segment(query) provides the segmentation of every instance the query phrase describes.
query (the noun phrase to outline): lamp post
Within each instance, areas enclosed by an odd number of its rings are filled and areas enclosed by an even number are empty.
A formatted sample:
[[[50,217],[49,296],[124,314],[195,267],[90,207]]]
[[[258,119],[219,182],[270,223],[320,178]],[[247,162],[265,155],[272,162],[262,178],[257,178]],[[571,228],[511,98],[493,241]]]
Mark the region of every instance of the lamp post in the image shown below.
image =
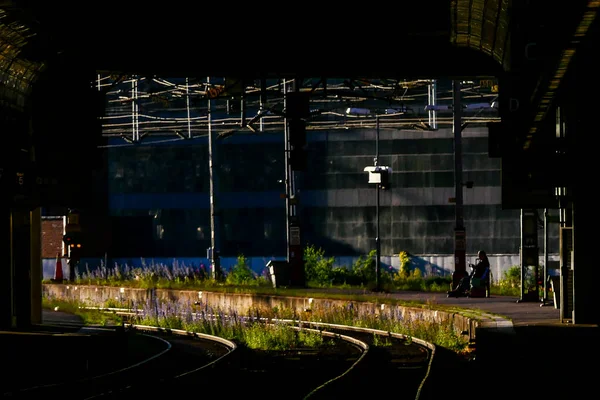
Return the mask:
[[[389,167],[379,165],[379,115],[375,113],[376,129],[374,166],[366,166],[363,170],[368,173],[368,183],[372,183],[376,184],[376,251],[375,274],[375,291],[380,291],[381,287],[380,282],[380,267],[381,249],[380,226],[380,189],[384,190],[389,189],[389,176],[393,170]],[[371,109],[350,107],[346,110],[346,114],[360,116],[369,116],[371,113]]]
[[[379,211],[380,201],[380,186],[378,183],[376,186],[376,261],[375,268],[376,290],[378,293],[380,290],[380,254],[381,250],[380,229],[380,215]],[[374,162],[374,166],[377,167],[378,165],[379,149],[379,117],[380,116],[376,115],[376,140],[375,142],[376,146]]]
[[[380,214],[379,210],[380,206],[380,189],[389,189],[389,175],[392,171],[390,167],[386,166],[379,166],[379,116],[376,114],[376,141],[375,139],[376,148],[374,160],[374,165],[365,167],[363,171],[368,172],[369,179],[368,183],[376,183],[376,251],[375,274],[375,291],[381,291],[380,278],[380,266],[381,250],[380,227]]]

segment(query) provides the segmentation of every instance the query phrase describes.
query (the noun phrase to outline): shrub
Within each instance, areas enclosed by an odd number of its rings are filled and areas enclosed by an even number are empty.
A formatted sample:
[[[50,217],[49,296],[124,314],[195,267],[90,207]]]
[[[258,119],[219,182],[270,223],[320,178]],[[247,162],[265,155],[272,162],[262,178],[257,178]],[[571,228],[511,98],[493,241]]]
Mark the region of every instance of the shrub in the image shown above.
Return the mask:
[[[326,258],[324,255],[324,250],[320,248],[317,249],[314,245],[309,245],[305,247],[304,251],[305,273],[307,282],[311,282],[321,286],[324,285],[330,284],[333,279],[338,272],[333,271],[334,257]]]
[[[409,253],[405,251],[401,251],[399,254],[400,264],[400,270],[399,272],[401,276],[405,278],[409,277],[410,273],[410,268],[412,261]]]
[[[237,264],[233,266],[229,272],[226,277],[226,283],[231,284],[237,285],[248,284],[256,279],[255,275],[249,266],[248,267],[247,261],[244,255],[239,255],[237,258]]]

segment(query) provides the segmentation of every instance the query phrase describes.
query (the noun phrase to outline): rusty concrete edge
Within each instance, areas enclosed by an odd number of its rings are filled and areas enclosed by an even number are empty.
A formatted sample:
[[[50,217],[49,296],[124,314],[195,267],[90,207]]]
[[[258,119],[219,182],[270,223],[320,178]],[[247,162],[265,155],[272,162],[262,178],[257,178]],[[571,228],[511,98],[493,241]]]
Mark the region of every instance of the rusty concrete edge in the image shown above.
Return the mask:
[[[211,296],[220,296],[243,297],[254,296],[268,304],[271,300],[291,299],[301,300],[306,307],[306,300],[323,302],[328,301],[345,303],[349,302],[360,303],[374,307],[380,306],[382,304],[359,300],[344,300],[319,297],[313,299],[308,296],[287,296],[279,294],[230,293],[218,292],[211,292],[206,290],[178,289],[156,289],[109,286],[78,284],[74,285],[51,283],[43,283],[45,289],[52,287],[61,287],[66,290],[84,288],[97,292],[100,287],[104,290],[114,291],[117,296],[121,295],[126,291],[143,292],[147,296],[155,295],[161,298],[173,298],[175,293],[185,294],[189,298],[198,297],[202,299]],[[478,310],[450,310],[438,309],[430,305],[424,307],[401,305],[394,305],[410,312],[415,313],[427,314],[429,317],[436,318],[441,314],[451,321],[457,332],[467,336],[471,343],[476,342],[477,331],[483,329],[504,330],[514,333],[512,322],[506,318],[486,313],[482,313]]]

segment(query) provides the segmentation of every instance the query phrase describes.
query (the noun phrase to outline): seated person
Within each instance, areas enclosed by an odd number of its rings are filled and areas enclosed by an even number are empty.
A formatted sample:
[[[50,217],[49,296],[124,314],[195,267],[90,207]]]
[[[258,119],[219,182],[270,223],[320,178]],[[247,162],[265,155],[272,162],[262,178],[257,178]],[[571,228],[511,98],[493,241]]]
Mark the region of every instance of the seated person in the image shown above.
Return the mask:
[[[482,249],[478,253],[478,259],[474,267],[473,278],[477,278],[474,282],[474,287],[482,288],[486,290],[486,297],[489,297],[490,291],[490,265],[489,260],[486,254]]]

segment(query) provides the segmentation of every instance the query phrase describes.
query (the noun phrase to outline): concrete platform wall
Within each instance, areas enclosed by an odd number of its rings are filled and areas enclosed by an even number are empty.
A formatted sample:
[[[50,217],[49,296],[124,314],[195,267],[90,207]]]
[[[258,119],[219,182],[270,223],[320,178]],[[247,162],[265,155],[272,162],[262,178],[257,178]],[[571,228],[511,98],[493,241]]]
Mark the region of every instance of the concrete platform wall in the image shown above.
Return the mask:
[[[247,314],[249,310],[258,309],[271,309],[276,308],[301,312],[309,309],[314,311],[322,308],[347,307],[352,306],[360,313],[371,315],[383,313],[387,313],[405,321],[428,321],[436,323],[445,323],[450,321],[458,332],[465,332],[471,340],[475,339],[475,332],[479,322],[474,319],[455,313],[422,308],[379,304],[367,302],[304,297],[289,297],[283,296],[212,292],[187,290],[145,289],[118,287],[54,284],[43,284],[43,297],[83,302],[91,306],[106,306],[107,302],[112,301],[133,306],[151,302],[155,299],[174,303],[183,306],[199,302],[216,309],[224,311],[234,311],[241,314]]]

